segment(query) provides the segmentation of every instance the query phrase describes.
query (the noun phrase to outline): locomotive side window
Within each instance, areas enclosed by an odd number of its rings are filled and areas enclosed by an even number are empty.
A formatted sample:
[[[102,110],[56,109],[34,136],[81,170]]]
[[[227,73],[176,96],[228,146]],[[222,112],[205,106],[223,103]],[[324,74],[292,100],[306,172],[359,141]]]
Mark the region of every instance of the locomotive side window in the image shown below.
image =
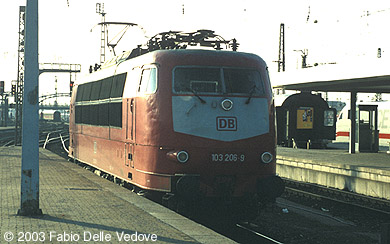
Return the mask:
[[[222,88],[220,68],[198,67],[182,67],[174,69],[174,92],[179,93],[189,93],[193,92],[200,93],[222,93]]]
[[[99,81],[95,81],[97,82],[93,82],[92,85],[90,99],[91,101],[96,100],[100,99],[99,98],[100,91],[101,87],[101,83],[103,82]]]
[[[75,112],[75,122],[78,124],[85,124],[101,126],[107,126],[122,127],[122,98],[126,77],[126,73],[124,73],[96,81],[79,85],[77,90]]]
[[[118,102],[111,102],[109,105],[109,125],[111,126],[118,127],[122,127],[122,101]]]
[[[85,106],[81,106],[81,123],[85,124],[89,124],[89,115],[90,113],[89,106],[83,105]]]
[[[98,123],[99,116],[98,111],[98,105],[96,104],[92,105],[88,105],[89,109],[88,109],[90,113],[89,116],[89,124],[93,125],[97,125]]]
[[[75,106],[75,123],[77,124],[82,123],[81,112],[82,106]]]
[[[84,85],[79,85],[77,89],[76,100],[76,102],[78,102],[82,101],[82,97],[83,91],[85,87]]]
[[[107,78],[102,80],[101,79],[102,85],[100,93],[99,99],[108,99],[110,97],[112,82],[112,77]]]
[[[255,70],[239,69],[225,68],[223,70],[224,76],[224,80],[226,88],[226,92],[230,94],[245,94],[249,93],[255,95],[260,95],[264,94],[264,86],[261,80],[260,73]]]
[[[109,124],[109,104],[107,103],[103,103],[98,105],[99,106],[98,110],[99,116],[98,125],[104,126],[108,126]]]
[[[147,68],[142,71],[141,79],[140,84],[138,91],[138,92],[148,94],[153,94],[157,89],[157,69],[153,67],[154,68]]]
[[[110,97],[113,98],[122,97],[123,93],[124,86],[126,78],[126,73],[121,74],[117,75],[113,78],[113,80],[111,88]]]
[[[81,99],[83,101],[88,101],[90,100],[91,88],[92,84],[91,83],[90,83],[83,84],[84,87]]]
[[[135,67],[128,72],[127,82],[126,83],[123,96],[128,98],[129,97],[136,97],[139,89],[139,83],[141,75],[141,67],[137,66],[139,67]]]

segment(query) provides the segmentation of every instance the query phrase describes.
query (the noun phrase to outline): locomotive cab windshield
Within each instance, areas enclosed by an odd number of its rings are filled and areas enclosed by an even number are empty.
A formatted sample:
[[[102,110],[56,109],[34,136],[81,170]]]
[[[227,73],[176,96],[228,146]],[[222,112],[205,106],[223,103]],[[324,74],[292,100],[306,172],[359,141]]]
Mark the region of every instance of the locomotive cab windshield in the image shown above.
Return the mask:
[[[265,94],[264,84],[258,70],[240,68],[196,67],[176,67],[174,70],[174,82],[173,86],[175,94],[185,94],[192,93],[208,95],[239,95],[260,96]]]

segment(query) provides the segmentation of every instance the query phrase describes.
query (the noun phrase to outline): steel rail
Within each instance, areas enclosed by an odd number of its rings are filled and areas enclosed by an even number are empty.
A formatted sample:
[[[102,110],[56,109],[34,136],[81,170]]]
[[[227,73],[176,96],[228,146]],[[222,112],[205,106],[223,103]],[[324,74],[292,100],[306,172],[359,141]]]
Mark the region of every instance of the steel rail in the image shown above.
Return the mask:
[[[252,229],[241,224],[237,223],[236,226],[247,231],[251,232],[251,233],[261,237],[267,240],[277,244],[283,244],[283,243],[276,240],[272,238],[258,232]]]
[[[52,131],[47,133],[46,139],[44,141],[43,148],[46,148],[47,143],[52,142],[50,141],[62,139],[61,133],[65,132],[63,131],[65,130],[55,130],[57,131]],[[50,138],[51,135],[55,133],[58,133],[59,135],[58,137]],[[43,140],[40,140],[40,142],[43,142]]]
[[[320,185],[312,183],[298,181],[285,178],[282,179],[285,181],[286,185],[292,185],[290,184],[305,186],[303,187],[315,188],[322,191],[332,193],[336,193],[340,195],[344,195],[353,198],[358,198],[362,199],[366,201],[370,201],[379,203],[382,205],[386,205],[390,207],[390,201],[388,200],[383,199],[365,195],[360,194],[353,192],[343,190]]]
[[[285,191],[293,194],[307,196],[314,198],[315,198],[332,202],[336,202],[336,203],[348,206],[352,206],[371,211],[390,216],[390,212],[379,209],[378,209],[360,204],[358,204],[354,202],[337,199],[333,197],[325,196],[320,194],[307,191],[286,186]],[[327,192],[332,194],[336,193],[340,196],[351,197],[355,197],[357,196],[361,199],[365,199],[371,201],[377,201],[381,203],[390,204],[390,201],[386,201],[381,199],[375,199],[371,197],[366,196],[348,192],[341,191],[337,189],[327,188],[326,190]],[[318,186],[313,186],[313,184],[309,184],[308,186],[312,187],[316,187]],[[304,183],[298,182],[300,183],[298,184],[306,184]]]
[[[66,148],[65,143],[66,140],[69,140],[69,136],[68,134],[68,138],[65,140],[64,141],[61,133],[59,134],[61,139],[62,145],[64,150],[69,154],[69,150]]]

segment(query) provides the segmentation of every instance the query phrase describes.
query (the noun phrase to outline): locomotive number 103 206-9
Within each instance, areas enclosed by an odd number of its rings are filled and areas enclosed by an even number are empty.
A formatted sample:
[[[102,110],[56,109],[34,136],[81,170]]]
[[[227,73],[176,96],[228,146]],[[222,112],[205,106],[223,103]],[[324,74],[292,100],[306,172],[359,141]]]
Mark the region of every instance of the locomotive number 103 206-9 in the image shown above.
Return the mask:
[[[243,154],[230,154],[228,153],[224,154],[220,154],[215,153],[211,154],[211,161],[216,162],[244,162],[245,160],[245,155]]]

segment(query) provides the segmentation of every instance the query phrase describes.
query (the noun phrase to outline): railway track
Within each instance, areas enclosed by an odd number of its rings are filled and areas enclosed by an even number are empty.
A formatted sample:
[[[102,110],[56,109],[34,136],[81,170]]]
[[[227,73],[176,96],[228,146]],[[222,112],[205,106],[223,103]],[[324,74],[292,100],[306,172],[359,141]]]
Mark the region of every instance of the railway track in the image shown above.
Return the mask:
[[[330,204],[334,204],[341,205],[345,207],[352,207],[390,217],[390,201],[378,198],[363,195],[352,192],[331,188],[310,183],[300,182],[287,179],[284,179],[286,186],[285,190],[287,194],[305,197],[318,200]]]
[[[69,133],[68,134],[69,129],[67,124],[56,122],[40,122],[39,127],[39,144],[40,146],[44,146],[46,144],[56,141],[60,141],[60,137],[67,138]],[[13,128],[8,128],[10,129],[6,129],[0,130],[0,147],[3,146],[10,146],[15,144],[15,129]]]
[[[205,220],[203,217],[199,218],[197,216],[193,217],[188,217],[193,220],[207,227],[240,243],[245,243],[249,244],[253,243],[260,244],[282,244],[283,242],[278,241],[271,237],[269,237],[259,231],[259,226],[248,222],[235,223],[225,219],[226,218],[220,219],[210,218],[209,220]],[[63,152],[67,150],[65,143],[68,138],[59,136],[58,138],[54,136],[57,132],[52,132],[47,134],[47,138],[52,138],[53,140],[48,139],[45,143],[48,149],[59,155],[63,157],[68,156]],[[142,191],[138,192],[136,188],[131,186],[120,180],[111,175],[96,169],[88,165],[81,163],[77,163],[82,167],[93,172],[98,175],[139,194],[140,195],[149,198],[154,201],[157,199],[150,198],[149,194],[145,194]]]
[[[242,230],[247,232],[258,237],[259,238],[261,238],[261,243],[268,243],[279,244],[283,244],[283,242],[281,242],[270,237],[264,234],[260,233],[257,229],[259,228],[257,225],[249,223],[237,223],[236,226],[238,228],[242,229]],[[258,243],[260,242],[256,242],[254,243]],[[246,235],[245,232],[244,235]]]
[[[14,132],[15,134],[15,130],[11,128],[8,128],[0,130],[0,146],[6,146],[14,142],[15,137]]]
[[[284,242],[280,241],[276,235],[269,235],[266,230],[262,229],[262,227],[252,222],[245,221],[241,221],[237,222],[227,216],[222,216],[214,212],[209,214],[205,213],[201,215],[191,216],[190,217],[186,216],[192,220],[229,238],[239,243],[254,244],[283,244]]]
[[[340,190],[323,187],[313,184],[285,180],[286,182],[286,196],[294,196],[298,197],[298,202],[305,202],[305,199],[310,199],[310,202],[317,202],[319,206],[327,206],[330,211],[332,216],[335,212],[332,205],[343,206],[342,212],[347,212],[352,208],[356,208],[360,210],[354,212],[369,212],[376,220],[388,218],[390,213],[390,205],[389,201],[378,199]],[[233,222],[228,223],[223,218],[220,220],[206,215],[200,219],[196,217],[191,219],[225,236],[240,243],[289,243],[290,236],[279,236],[280,232],[272,233],[266,233],[270,230],[278,229],[278,223],[273,223],[271,228],[267,229],[263,229],[264,226],[259,225],[249,222]],[[81,164],[84,168],[88,169],[105,178],[136,192],[134,188],[110,175],[103,172],[98,172],[90,166]],[[63,150],[64,138],[49,144],[50,150],[54,150],[58,155],[58,150]],[[140,194],[146,196],[148,194]],[[321,210],[324,211],[329,211],[329,210]]]

